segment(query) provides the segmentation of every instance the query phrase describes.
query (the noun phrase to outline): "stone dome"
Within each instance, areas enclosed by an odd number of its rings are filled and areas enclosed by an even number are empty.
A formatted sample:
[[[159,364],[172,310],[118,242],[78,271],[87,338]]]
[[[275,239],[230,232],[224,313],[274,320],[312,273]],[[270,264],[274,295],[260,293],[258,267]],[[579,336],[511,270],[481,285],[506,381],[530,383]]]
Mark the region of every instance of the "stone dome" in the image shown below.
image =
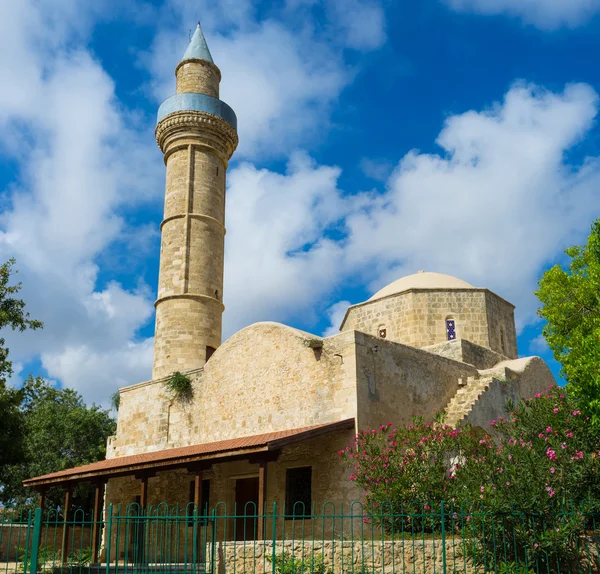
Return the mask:
[[[401,293],[413,289],[477,289],[474,286],[460,279],[450,275],[440,273],[419,271],[418,273],[403,277],[389,284],[374,294],[368,301],[371,301],[392,295]]]

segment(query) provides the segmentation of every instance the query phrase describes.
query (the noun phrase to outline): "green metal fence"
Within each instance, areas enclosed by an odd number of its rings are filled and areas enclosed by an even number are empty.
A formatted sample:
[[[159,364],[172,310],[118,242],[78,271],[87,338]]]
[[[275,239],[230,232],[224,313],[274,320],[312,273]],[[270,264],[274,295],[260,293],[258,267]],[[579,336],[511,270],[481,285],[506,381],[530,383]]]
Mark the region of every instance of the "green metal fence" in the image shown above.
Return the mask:
[[[480,505],[414,504],[394,508],[391,503],[367,509],[360,504],[342,505],[326,504],[308,511],[298,504],[291,510],[274,504],[258,511],[251,502],[242,509],[221,504],[200,511],[191,505],[181,507],[162,504],[142,509],[137,505],[109,506],[102,516],[97,517],[78,511],[66,519],[60,511],[43,512],[39,509],[20,515],[4,510],[0,515],[0,574],[49,572],[56,574],[301,574],[492,573],[599,573],[600,538],[599,516],[591,505],[566,505],[540,511],[510,511],[491,513]]]

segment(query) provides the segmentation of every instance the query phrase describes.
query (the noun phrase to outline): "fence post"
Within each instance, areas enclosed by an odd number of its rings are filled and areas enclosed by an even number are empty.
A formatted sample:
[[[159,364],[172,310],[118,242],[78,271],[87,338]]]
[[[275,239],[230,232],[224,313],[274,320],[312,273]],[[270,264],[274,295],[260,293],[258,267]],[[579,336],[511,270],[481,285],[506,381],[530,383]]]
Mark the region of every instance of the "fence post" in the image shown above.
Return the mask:
[[[276,542],[277,520],[277,513],[276,508],[277,504],[274,500],[273,507],[272,530],[272,574],[276,574]]]
[[[441,501],[440,509],[441,521],[441,528],[442,550],[442,570],[443,574],[446,574],[447,568],[446,546],[445,525],[445,514],[444,503],[445,502]]]
[[[106,563],[106,574],[110,574],[111,550],[112,529],[113,513],[113,505],[111,502],[109,505],[107,518],[106,519],[106,557],[105,555]],[[117,550],[118,553],[118,547]]]
[[[42,519],[42,508],[36,508],[34,516],[34,524],[33,535],[31,543],[31,551],[30,574],[37,574],[38,562],[39,546],[41,533]],[[23,570],[26,571],[26,564]]]

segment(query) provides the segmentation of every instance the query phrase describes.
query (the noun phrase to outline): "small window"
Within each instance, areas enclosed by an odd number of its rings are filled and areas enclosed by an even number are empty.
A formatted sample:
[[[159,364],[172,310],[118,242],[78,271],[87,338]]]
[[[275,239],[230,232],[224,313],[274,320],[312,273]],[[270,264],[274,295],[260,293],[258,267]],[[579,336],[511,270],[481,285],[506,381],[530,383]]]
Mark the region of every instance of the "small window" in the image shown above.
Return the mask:
[[[286,469],[286,509],[285,513],[287,518],[310,516],[312,505],[312,467],[302,467],[296,468]]]
[[[216,350],[214,347],[208,346],[206,348],[206,361],[208,361],[212,356]]]
[[[384,325],[380,325],[378,329],[378,336],[383,339],[385,339],[387,336],[387,330],[385,326]]]
[[[502,326],[500,326],[500,339],[501,349],[503,354],[506,355],[506,349],[505,338],[504,327]]]
[[[449,341],[454,340],[457,338],[456,329],[456,323],[454,319],[453,318],[449,318],[447,319],[446,320],[446,324],[447,340]]]

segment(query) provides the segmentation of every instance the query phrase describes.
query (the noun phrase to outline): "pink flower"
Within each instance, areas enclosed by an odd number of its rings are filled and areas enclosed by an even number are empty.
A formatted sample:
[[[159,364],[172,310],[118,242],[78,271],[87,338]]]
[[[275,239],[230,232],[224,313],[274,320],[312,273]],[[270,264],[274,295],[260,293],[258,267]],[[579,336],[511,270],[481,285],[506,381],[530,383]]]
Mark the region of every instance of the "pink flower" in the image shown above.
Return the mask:
[[[480,497],[482,500],[484,498],[483,494],[481,494]]]
[[[507,486],[510,486],[511,484],[508,480],[506,483]]]
[[[555,473],[555,469],[556,468],[552,467],[551,466],[550,471],[553,475]]]
[[[546,453],[550,460],[556,460],[556,455],[555,451],[550,448],[548,448],[546,452]]]
[[[485,491],[485,487],[483,486],[481,486],[480,489],[481,492],[484,492]]]
[[[496,425],[496,421],[494,420],[493,419],[490,423],[490,426],[494,426]]]
[[[536,393],[535,398],[541,398],[542,394],[540,393]]]
[[[555,414],[559,412],[559,408],[555,408],[554,410],[553,408],[553,411]]]
[[[571,413],[575,416],[581,415],[581,412],[578,410],[576,410]]]
[[[546,433],[551,433],[552,431],[552,427],[547,427],[546,429]]]

